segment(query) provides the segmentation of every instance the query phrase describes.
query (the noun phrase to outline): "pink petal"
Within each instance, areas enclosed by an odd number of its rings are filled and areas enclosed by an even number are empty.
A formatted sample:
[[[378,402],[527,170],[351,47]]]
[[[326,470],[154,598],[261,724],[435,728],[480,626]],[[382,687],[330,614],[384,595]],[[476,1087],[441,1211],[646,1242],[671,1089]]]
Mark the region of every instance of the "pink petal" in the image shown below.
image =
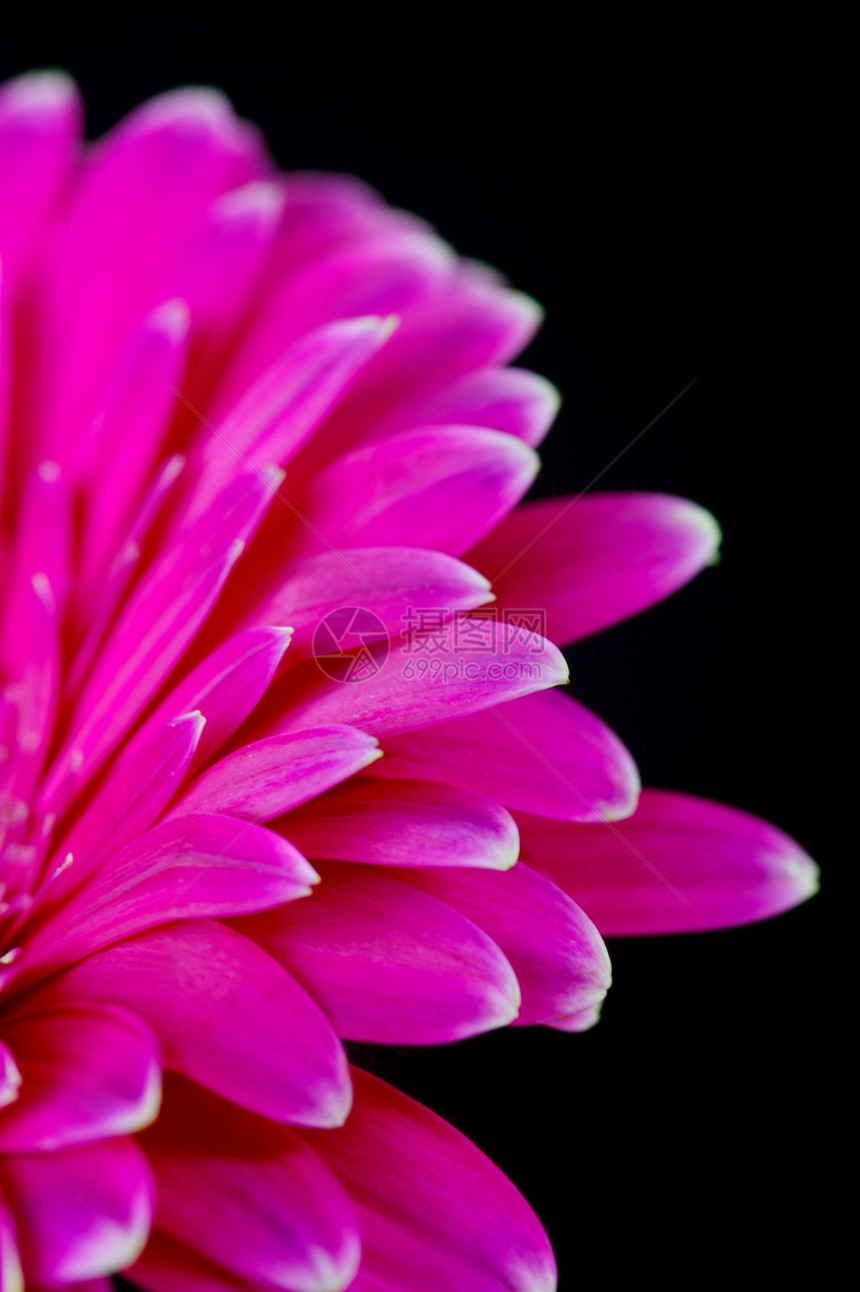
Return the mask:
[[[67,891],[69,882],[75,882],[94,869],[100,861],[118,851],[148,829],[158,818],[174,796],[188,769],[205,725],[205,720],[199,712],[183,715],[162,726],[144,729],[125,747],[91,801],[57,849],[58,862],[70,854],[74,859],[74,870],[64,872],[66,877],[51,894],[51,901],[56,903],[58,891]]]
[[[165,1232],[241,1276],[293,1292],[337,1292],[350,1284],[360,1260],[360,1242],[351,1201],[332,1173],[296,1133],[250,1114],[177,1077],[167,1083],[164,1113],[143,1138],[155,1170],[158,1193],[157,1223]]]
[[[537,374],[519,368],[485,367],[470,372],[427,396],[418,396],[412,404],[406,403],[376,433],[380,437],[415,427],[450,424],[482,426],[515,436],[535,448],[546,435],[558,411],[560,397],[555,387]]]
[[[395,642],[390,658],[379,670],[352,685],[324,678],[316,661],[310,660],[290,671],[274,688],[249,726],[248,738],[258,738],[330,723],[346,722],[381,738],[496,706],[522,695],[567,682],[569,673],[563,658],[554,646],[533,634],[526,637],[501,624],[492,641],[456,659],[445,659],[437,673],[434,669],[416,670],[414,657],[401,653],[401,643]]]
[[[283,186],[279,181],[258,179],[222,194],[189,227],[185,239],[153,291],[152,297],[176,296],[187,302],[193,329],[191,358],[185,396],[198,409],[206,400],[251,305],[269,261],[284,202]],[[196,415],[188,409],[188,421]]]
[[[494,532],[469,553],[468,559],[491,579],[501,607],[543,607],[547,617],[547,635],[561,645],[572,642],[637,613],[675,591],[716,559],[721,533],[711,514],[696,505],[667,494],[593,494],[579,499],[554,499],[528,503],[504,519]]]
[[[250,598],[246,586],[229,589],[213,614],[212,631],[224,634],[236,625],[289,624],[294,631],[289,661],[311,654],[314,631],[327,614],[346,606],[359,606],[374,613],[392,636],[400,636],[415,606],[449,615],[482,606],[491,595],[488,582],[470,567],[447,554],[416,548],[390,546],[351,550],[347,553],[327,552],[289,562],[275,570]]]
[[[591,921],[557,886],[521,863],[502,875],[484,871],[412,869],[401,873],[404,881],[456,909],[489,935],[505,954],[514,969],[523,995],[517,1024],[541,1023],[585,1009],[604,997],[611,981],[610,962],[604,943]]]
[[[444,286],[456,266],[452,250],[439,238],[407,225],[401,229],[385,224],[378,232],[339,241],[332,247],[312,257],[276,283],[263,306],[256,312],[247,346],[258,351],[265,334],[284,348],[305,333],[335,320],[371,314],[401,314],[433,290]]]
[[[239,1276],[229,1272],[155,1227],[140,1259],[127,1273],[134,1284],[150,1292],[266,1292],[267,1285],[252,1284]]]
[[[194,1080],[228,1100],[272,1120],[316,1126],[341,1125],[351,1107],[351,1086],[345,1056],[335,1033],[317,1005],[274,960],[252,942],[216,921],[189,921],[137,935],[94,954],[53,979],[39,994],[40,999],[119,1002],[145,1019],[160,1040],[166,1066]]]
[[[351,776],[381,756],[376,739],[350,727],[340,725],[324,727],[277,736],[241,747],[197,777],[171,811],[171,817],[195,813],[220,813],[258,822],[269,820],[318,795]]]
[[[818,869],[802,848],[776,827],[737,809],[683,794],[645,790],[635,814],[617,827],[570,825],[518,814],[525,858],[579,902],[606,936],[685,932],[736,926],[774,916],[802,902],[817,890]]]
[[[28,73],[5,83],[0,89],[0,191],[14,195],[14,201],[5,201],[0,212],[0,253],[5,271],[15,283],[19,281],[48,216],[71,173],[78,152],[82,113],[77,87],[63,72],[50,71]]]
[[[0,1042],[0,1109],[16,1101],[19,1095],[21,1083],[21,1075],[13,1054],[5,1043]]]
[[[489,713],[468,714],[435,726],[385,737],[384,758],[373,768],[373,777],[422,778],[452,783],[472,791],[494,797],[510,807],[565,820],[604,821],[626,817],[635,809],[640,783],[634,762],[623,744],[602,721],[568,695],[549,690],[494,705]]]
[[[80,558],[80,577],[87,584],[107,567],[130,522],[134,505],[141,497],[164,444],[170,417],[176,402],[174,390],[180,386],[186,362],[190,317],[186,303],[173,297],[148,314],[134,333],[107,389],[83,445],[76,445],[76,481],[86,488],[91,502],[85,513]]]
[[[599,1022],[602,1002],[597,1003],[571,1015],[549,1021],[547,1025],[552,1029],[573,1034],[578,1034],[591,1029]]]
[[[191,87],[164,94],[139,107],[94,148],[53,239],[40,258],[40,274],[34,298],[36,331],[40,340],[28,370],[42,455],[62,461],[74,450],[74,436],[92,413],[106,378],[139,315],[154,303],[148,296],[161,269],[178,250],[190,224],[220,193],[264,174],[268,167],[256,131],[236,119],[228,102],[215,90]]]
[[[24,1292],[24,1283],[18,1247],[15,1222],[0,1193],[0,1287],[3,1292]]]
[[[513,971],[497,945],[458,912],[394,878],[363,867],[328,862],[322,867],[323,883],[311,902],[296,914],[284,908],[238,921],[235,926],[261,945],[293,974],[322,1006],[340,1035],[348,1039],[393,1044],[436,1044],[461,1039],[509,1023],[517,1014],[520,993]]]
[[[273,363],[241,396],[220,421],[215,435],[207,423],[195,462],[195,486],[189,502],[189,516],[199,515],[236,475],[237,458],[253,469],[264,469],[268,464],[287,462],[335,404],[358,373],[392,334],[393,321],[372,316],[338,321],[302,337]]]
[[[197,815],[164,822],[123,849],[90,878],[59,909],[27,937],[26,951],[14,968],[26,982],[49,968],[64,966],[122,938],[169,921],[258,910],[307,895],[317,878],[309,864],[286,840],[263,827],[226,817]]]
[[[50,1154],[11,1155],[0,1158],[0,1182],[14,1209],[27,1284],[43,1282],[52,1287],[109,1274],[134,1262],[143,1247],[150,1227],[152,1211],[152,1180],[146,1159],[134,1139],[118,1138],[106,1142],[81,1146]]]
[[[278,627],[257,627],[239,633],[227,640],[203,660],[167,697],[137,735],[135,741],[151,738],[160,727],[185,713],[201,710],[206,721],[190,770],[197,771],[211,759],[257,705],[271,682],[290,640],[291,630]]]
[[[345,1128],[330,1132],[302,1132],[305,1137],[343,1180],[357,1204],[363,1237],[363,1257],[358,1287],[379,1292],[544,1292],[556,1289],[556,1269],[551,1247],[534,1213],[516,1189],[478,1149],[436,1115],[371,1075],[353,1068],[357,1104]]]
[[[19,1097],[0,1122],[0,1153],[48,1152],[136,1131],[153,1121],[160,1105],[161,1087],[160,1051],[152,1031],[138,1016],[111,1004],[69,1004],[48,1009],[38,996],[30,1000],[21,1014],[4,1021],[4,1034],[13,1049],[23,1078]]]
[[[533,335],[541,319],[540,307],[530,298],[489,281],[461,261],[454,282],[404,313],[399,330],[328,420],[323,435],[310,445],[302,465],[303,474],[351,447],[377,437],[378,429],[405,404],[413,405],[418,397],[426,398],[475,368],[506,363],[522,350]]]
[[[58,758],[54,775],[61,775],[72,750],[80,750],[86,775],[92,776],[170,674],[211,609],[229,573],[272,499],[272,489],[277,487],[276,475],[242,474],[196,524],[152,566],[125,605],[82,694],[66,743],[66,753]]]
[[[293,521],[297,551],[319,551],[321,535],[327,545],[343,548],[388,544],[432,548],[459,555],[478,541],[514,507],[533,482],[540,464],[535,452],[516,437],[481,428],[449,425],[404,432],[347,454],[319,473],[299,500],[298,508],[307,525]]]
[[[519,839],[514,821],[507,811],[491,799],[449,786],[425,781],[387,781],[361,776],[292,811],[274,826],[307,856],[392,866],[472,866],[504,871],[514,864],[519,854]]]

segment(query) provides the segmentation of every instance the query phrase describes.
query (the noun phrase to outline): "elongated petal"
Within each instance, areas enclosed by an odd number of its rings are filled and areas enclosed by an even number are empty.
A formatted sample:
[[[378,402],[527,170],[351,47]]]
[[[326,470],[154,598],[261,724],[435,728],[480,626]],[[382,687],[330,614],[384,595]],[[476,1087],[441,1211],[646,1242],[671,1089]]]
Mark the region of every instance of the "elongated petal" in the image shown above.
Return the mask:
[[[715,559],[720,540],[720,529],[708,511],[682,499],[662,494],[606,493],[575,499],[553,499],[529,503],[506,517],[492,534],[470,552],[467,559],[490,578],[501,606],[542,608],[546,613],[547,635],[561,645],[572,642],[637,613],[674,592]]]
[[[163,1117],[142,1138],[155,1170],[158,1192],[157,1224],[167,1233],[243,1277],[292,1292],[336,1292],[348,1286],[356,1272],[360,1256],[360,1243],[353,1208],[341,1185],[316,1154],[293,1132],[241,1110],[178,1077],[168,1082]]]
[[[81,1146],[50,1154],[10,1155],[0,1158],[0,1182],[14,1209],[26,1280],[55,1286],[107,1275],[134,1262],[145,1244],[152,1217],[152,1179],[144,1154],[133,1139],[118,1138],[100,1143]]]
[[[601,720],[566,694],[546,691],[492,706],[490,712],[473,713],[418,731],[384,737],[385,756],[373,770],[373,776],[436,779],[499,799],[509,807],[564,820],[603,821],[627,817],[635,808],[640,784],[635,764],[623,744]]]
[[[337,321],[302,338],[273,364],[242,396],[220,423],[216,436],[208,429],[196,461],[197,477],[189,506],[189,516],[199,515],[235,475],[237,456],[254,470],[289,460],[338,400],[355,376],[392,334],[393,322],[376,316]]]
[[[190,316],[186,303],[180,298],[170,298],[146,316],[130,340],[127,352],[119,362],[84,442],[78,449],[75,464],[77,482],[89,491],[91,502],[85,513],[80,554],[80,578],[87,582],[105,569],[128,525],[133,505],[142,494],[162,448],[167,433],[169,416],[176,402],[174,390],[180,386],[186,362]]]
[[[286,840],[263,827],[226,817],[198,815],[165,822],[125,847],[74,893],[56,915],[50,916],[27,941],[26,955],[14,966],[27,980],[40,970],[68,964],[122,938],[168,921],[258,910],[306,895],[317,878],[309,864]]]
[[[12,1215],[0,1194],[0,1287],[3,1292],[24,1292],[24,1282],[17,1240],[16,1226]]]
[[[468,373],[427,396],[419,395],[413,403],[402,405],[377,433],[380,437],[410,428],[430,425],[457,424],[480,426],[511,434],[535,448],[545,436],[558,410],[560,399],[558,392],[548,381],[534,373],[519,368],[485,367]]]
[[[777,828],[740,810],[683,794],[645,790],[635,815],[616,827],[570,825],[518,814],[524,853],[530,864],[552,879],[582,905],[605,936],[685,932],[736,926],[776,915],[802,902],[817,890],[817,867],[799,845]]]
[[[599,933],[585,914],[562,890],[521,862],[503,875],[481,871],[411,869],[403,873],[404,880],[460,912],[486,932],[504,952],[517,976],[522,995],[517,1024],[542,1023],[586,1009],[604,997],[611,979],[609,957]]]
[[[103,650],[80,699],[66,748],[80,750],[89,776],[93,774],[171,672],[214,603],[228,575],[271,500],[277,475],[244,474],[227,489],[221,499],[152,568],[135,590]],[[64,765],[63,755],[56,763],[60,773]]]
[[[137,108],[95,148],[52,240],[41,259],[34,300],[39,345],[31,359],[33,410],[43,454],[64,463],[75,452],[77,430],[91,415],[110,368],[137,320],[141,299],[147,307],[146,293],[159,269],[180,247],[190,223],[222,192],[265,174],[267,163],[256,132],[236,118],[227,100],[215,90],[190,87],[164,94]]]
[[[341,1178],[358,1205],[364,1248],[359,1286],[381,1292],[554,1292],[557,1277],[551,1247],[534,1213],[514,1187],[478,1149],[436,1115],[371,1075],[353,1068],[357,1104],[345,1128],[328,1133],[302,1133]]]
[[[163,726],[144,730],[124,749],[91,802],[59,847],[58,858],[73,856],[75,872],[66,871],[68,878],[61,882],[57,891],[66,891],[70,882],[76,882],[95,867],[99,861],[116,852],[148,829],[156,821],[175,794],[187,771],[206,722],[199,712],[181,716]],[[50,897],[57,900],[56,891]]]
[[[274,686],[262,713],[252,723],[248,738],[257,738],[334,722],[347,722],[381,738],[503,704],[508,700],[568,681],[568,668],[557,648],[532,634],[527,639],[501,624],[498,635],[489,645],[483,645],[466,655],[421,670],[412,657],[401,653],[399,642],[383,667],[353,684],[327,680],[314,660],[297,667]]]
[[[283,969],[255,943],[215,921],[188,921],[128,938],[89,957],[58,976],[40,992],[40,998],[118,1002],[146,1020],[160,1040],[166,1065],[229,1100],[272,1120],[317,1126],[342,1125],[351,1105],[351,1088],[344,1051],[323,1012]]]
[[[329,552],[292,561],[274,571],[249,600],[247,590],[236,589],[237,596],[231,601],[227,589],[225,608],[220,602],[213,616],[212,632],[226,633],[231,625],[289,624],[293,630],[290,660],[311,654],[314,632],[325,616],[347,606],[361,607],[377,616],[386,632],[399,637],[413,622],[416,607],[449,615],[481,606],[492,596],[488,582],[470,567],[449,555],[419,548],[387,547],[350,549],[348,553]]]
[[[295,531],[298,550],[319,551],[321,534],[327,543],[342,548],[391,544],[438,549],[458,556],[486,534],[518,502],[534,480],[540,463],[532,450],[519,439],[491,430],[466,426],[437,426],[402,433],[348,454],[320,473],[298,503],[300,512],[311,524]]]
[[[427,397],[474,369],[508,362],[529,342],[541,319],[541,309],[531,298],[492,282],[461,262],[454,281],[405,313],[396,334],[359,380],[326,423],[324,436],[309,445],[303,469],[317,468],[333,454],[375,438],[387,419],[396,415],[403,403],[413,404],[418,396]]]
[[[134,1014],[110,1004],[69,1004],[46,1009],[37,996],[20,1015],[4,1022],[4,1033],[13,1049],[23,1078],[19,1097],[0,1122],[0,1153],[51,1151],[132,1132],[150,1123],[158,1113],[161,1090],[160,1055],[156,1039],[148,1026]]]
[[[14,200],[5,200],[0,211],[0,258],[13,284],[19,281],[49,213],[69,176],[78,151],[82,112],[77,88],[68,76],[58,71],[26,73],[0,87],[0,191],[14,196]]]
[[[439,783],[406,780],[388,781],[361,776],[288,814],[274,826],[311,858],[328,858],[390,866],[471,866],[506,870],[518,859],[519,841],[515,823],[507,811],[491,799]]]
[[[191,764],[191,771],[199,770],[221,747],[257,705],[273,678],[291,638],[290,630],[279,627],[258,627],[241,632],[227,640],[203,660],[167,697],[134,739],[144,740],[144,732],[151,736],[158,728],[185,713],[201,710],[206,722]]]
[[[461,1039],[509,1023],[517,1014],[520,993],[514,973],[497,946],[472,923],[443,902],[366,867],[329,863],[322,867],[323,881],[312,901],[296,917],[286,908],[238,921],[235,926],[262,946],[291,972],[322,1005],[339,1033],[347,1039],[395,1044],[434,1044]]]
[[[270,1285],[253,1284],[194,1251],[155,1226],[142,1256],[127,1273],[129,1279],[134,1279],[134,1285],[150,1292],[265,1292]]]
[[[171,817],[194,813],[219,813],[257,822],[269,820],[314,797],[351,776],[381,756],[376,739],[351,727],[339,725],[313,729],[275,737],[242,747],[201,774],[190,786],[171,812]]]

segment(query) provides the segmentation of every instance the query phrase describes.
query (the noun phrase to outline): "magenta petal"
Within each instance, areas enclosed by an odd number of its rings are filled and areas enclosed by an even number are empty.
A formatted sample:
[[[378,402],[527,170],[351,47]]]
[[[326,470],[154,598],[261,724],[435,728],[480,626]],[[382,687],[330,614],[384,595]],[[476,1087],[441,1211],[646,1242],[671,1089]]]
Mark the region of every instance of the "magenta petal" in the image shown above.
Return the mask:
[[[414,403],[400,407],[395,415],[376,430],[379,437],[410,428],[432,425],[455,424],[481,426],[513,435],[535,448],[544,438],[558,410],[560,399],[558,392],[548,381],[534,373],[518,368],[486,367],[471,372],[428,396],[418,396]]]
[[[245,391],[219,424],[216,435],[207,426],[195,464],[197,477],[189,505],[189,516],[198,516],[225,489],[236,473],[237,457],[253,470],[261,470],[271,463],[282,464],[291,458],[354,379],[356,375],[392,334],[393,321],[376,317],[342,319],[301,338]]]
[[[534,1213],[508,1179],[468,1140],[436,1115],[370,1074],[353,1068],[357,1104],[345,1128],[330,1132],[302,1132],[304,1136],[342,1179],[358,1206],[364,1250],[358,1287],[377,1292],[549,1292],[556,1288],[556,1269],[551,1247]]]
[[[439,783],[403,780],[387,781],[361,776],[288,814],[274,826],[307,856],[392,866],[475,866],[504,871],[514,864],[519,854],[519,839],[515,823],[507,810],[491,799]]]
[[[313,633],[326,614],[352,604],[375,613],[391,636],[399,636],[409,621],[407,616],[417,606],[449,615],[481,606],[492,596],[488,582],[468,566],[446,554],[419,548],[386,547],[350,549],[348,553],[331,552],[292,561],[274,571],[249,601],[246,590],[236,588],[236,600],[223,615],[219,604],[212,619],[226,628],[237,621],[248,627],[257,624],[289,624],[294,631],[289,661],[311,654]]]
[[[4,271],[13,284],[19,282],[49,213],[69,176],[78,151],[82,112],[77,88],[68,76],[58,71],[26,73],[0,87],[0,191],[15,198],[4,201],[0,210],[0,255]]]
[[[3,1292],[24,1292],[24,1282],[20,1259],[15,1222],[0,1192],[0,1287]]]
[[[71,854],[75,872],[67,872],[59,891],[64,890],[95,868],[100,860],[119,850],[149,828],[173,798],[190,764],[206,720],[197,712],[183,715],[162,726],[144,729],[125,747],[91,802],[57,849],[59,861]],[[56,900],[56,889],[50,899]]]
[[[306,860],[285,839],[261,826],[227,817],[196,815],[162,823],[120,851],[27,938],[26,952],[11,971],[20,973],[24,981],[74,961],[120,939],[171,920],[251,912],[307,895],[317,876]]]
[[[44,1283],[52,1287],[109,1274],[134,1262],[145,1244],[152,1217],[152,1179],[145,1156],[134,1140],[125,1137],[48,1154],[12,1155],[0,1157],[0,1178],[6,1196],[14,1206],[21,1252],[28,1283]]]
[[[740,810],[683,794],[646,789],[633,816],[615,827],[574,825],[518,814],[524,857],[579,902],[605,936],[673,933],[732,927],[776,915],[800,903],[817,891],[817,866],[795,842],[777,828]]]
[[[283,908],[240,920],[234,926],[259,943],[294,975],[323,1007],[339,1034],[348,1039],[393,1044],[436,1044],[460,1039],[507,1024],[516,1016],[520,998],[516,977],[507,960],[491,939],[462,914],[394,878],[366,868],[328,862],[322,867],[323,883],[301,912]]]
[[[178,1077],[167,1083],[164,1111],[156,1124],[142,1137],[156,1174],[159,1226],[167,1233],[242,1277],[293,1292],[337,1292],[351,1284],[360,1260],[360,1242],[351,1200],[330,1170],[295,1132],[243,1111]]]
[[[190,317],[185,301],[171,298],[146,317],[132,337],[126,354],[119,363],[82,447],[77,445],[76,482],[88,491],[89,503],[84,515],[79,576],[95,600],[99,594],[91,581],[105,570],[129,524],[135,503],[141,498],[163,446],[176,399],[174,390],[181,385],[186,360]]]
[[[384,737],[384,758],[373,768],[373,777],[438,779],[498,799],[508,807],[564,820],[601,821],[625,818],[634,810],[639,792],[639,778],[633,759],[618,737],[595,715],[566,694],[548,691],[493,705],[489,713],[468,714],[434,726]]]
[[[604,997],[612,979],[608,954],[597,929],[579,907],[557,886],[522,863],[502,875],[476,870],[411,869],[402,873],[403,879],[458,911],[485,931],[504,952],[515,972],[523,995],[517,1024],[544,1023],[588,1008]]]
[[[299,551],[318,551],[324,545],[340,548],[365,547],[387,544],[438,549],[458,556],[478,541],[519,501],[536,476],[540,463],[534,452],[518,438],[482,428],[449,425],[404,432],[347,454],[319,473],[297,504],[306,526],[294,521],[295,542]]]
[[[224,814],[258,822],[269,820],[321,794],[362,769],[381,756],[376,739],[350,726],[333,725],[276,736],[239,748],[198,776],[171,811],[171,818],[196,813]]]
[[[351,1087],[344,1051],[323,1012],[284,970],[257,945],[217,921],[190,921],[136,935],[87,958],[55,978],[40,993],[40,999],[114,1001],[132,1010],[149,1023],[162,1045],[165,1065],[214,1091],[224,1098],[272,1120],[315,1126],[342,1125],[351,1105]]]
[[[559,644],[570,643],[637,613],[674,592],[715,559],[721,532],[711,514],[695,504],[671,495],[634,493],[594,494],[578,499],[554,499],[528,503],[505,518],[493,533],[469,553],[468,560],[489,577],[502,607],[543,607],[547,617],[546,635]]]
[[[165,1233],[155,1226],[142,1256],[127,1273],[128,1278],[147,1292],[265,1292],[272,1286],[252,1283],[216,1264]]]
[[[0,1153],[51,1151],[139,1130],[155,1118],[160,1104],[161,1086],[160,1053],[153,1033],[138,1016],[111,1004],[70,1004],[46,1008],[39,996],[30,1000],[22,1013],[4,1022],[4,1035],[12,1046],[23,1079],[19,1097],[0,1122]]]
[[[213,507],[155,562],[126,603],[81,696],[65,749],[80,749],[89,776],[96,771],[177,664],[214,603],[228,575],[272,499],[278,473],[244,474],[231,484]],[[61,755],[57,767],[65,766]]]
[[[237,634],[226,641],[208,656],[171,692],[134,739],[143,741],[145,732],[151,735],[163,724],[173,721],[182,714],[200,710],[206,721],[190,770],[199,770],[221,747],[257,705],[271,682],[290,640],[290,630],[278,627],[257,627]]]
[[[381,738],[500,705],[514,698],[568,681],[568,667],[557,648],[533,634],[526,637],[501,624],[494,642],[449,662],[440,671],[416,669],[414,658],[400,652],[400,643],[395,643],[388,661],[373,674],[352,685],[327,679],[314,659],[295,668],[274,687],[260,713],[251,722],[247,738],[258,738],[325,724],[346,722]]]

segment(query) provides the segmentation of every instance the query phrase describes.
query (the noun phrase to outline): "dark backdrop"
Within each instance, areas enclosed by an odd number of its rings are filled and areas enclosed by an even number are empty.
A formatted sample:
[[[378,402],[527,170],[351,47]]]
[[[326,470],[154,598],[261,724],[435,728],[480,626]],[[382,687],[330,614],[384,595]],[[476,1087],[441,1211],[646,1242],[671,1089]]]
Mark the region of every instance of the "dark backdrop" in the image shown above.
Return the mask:
[[[266,9],[246,4],[198,11],[153,5],[109,20],[80,8],[36,21],[6,46],[4,75],[30,66],[65,65],[82,84],[94,135],[151,93],[191,80],[219,84],[262,129],[282,166],[352,171],[435,224],[459,250],[493,263],[546,306],[547,322],[525,361],[560,385],[566,402],[546,449],[537,495],[578,491],[697,374],[700,380],[602,479],[599,487],[669,490],[713,509],[725,531],[722,563],[669,602],[570,651],[574,692],[608,719],[636,754],[645,782],[724,799],[780,822],[826,864],[825,821],[835,808],[833,763],[818,720],[829,669],[821,633],[832,619],[817,572],[824,559],[826,429],[807,418],[802,368],[786,358],[784,317],[799,271],[791,86],[776,86],[762,50],[730,56],[699,33],[618,41],[619,32],[553,28],[544,5],[500,30],[472,28],[429,10],[384,22],[363,6]],[[694,1285],[718,1267],[772,1276],[787,1256],[793,1266],[814,1232],[816,1096],[823,1087],[824,900],[768,924],[725,933],[612,944],[616,984],[599,1028],[581,1037],[513,1030],[444,1049],[394,1052],[353,1046],[357,1059],[431,1105],[477,1141],[517,1182],[542,1215],[558,1251],[564,1291],[585,1278],[646,1278]]]

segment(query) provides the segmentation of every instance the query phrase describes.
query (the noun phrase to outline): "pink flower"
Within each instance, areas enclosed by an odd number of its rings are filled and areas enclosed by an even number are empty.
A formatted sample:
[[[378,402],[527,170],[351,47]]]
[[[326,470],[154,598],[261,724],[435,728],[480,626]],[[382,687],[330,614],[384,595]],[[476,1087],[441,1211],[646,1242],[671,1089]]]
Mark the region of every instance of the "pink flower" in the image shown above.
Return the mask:
[[[81,157],[77,91],[57,73],[23,76],[0,91],[0,407],[2,486],[0,700],[0,1287],[104,1289],[119,1268],[153,1292],[536,1290],[555,1286],[553,1252],[527,1203],[478,1149],[427,1110],[347,1062],[341,1039],[414,1044],[447,1042],[516,1021],[576,1031],[594,1023],[610,979],[602,936],[725,927],[779,913],[815,890],[815,866],[787,836],[744,813],[682,795],[643,791],[629,753],[599,719],[554,687],[568,679],[559,648],[671,593],[713,559],[720,536],[712,517],[691,503],[660,495],[608,495],[517,505],[532,483],[557,396],[542,378],[508,366],[539,324],[539,309],[484,267],[461,261],[426,227],[348,178],[277,174],[257,134],[212,90],[183,89],[147,103]]]

